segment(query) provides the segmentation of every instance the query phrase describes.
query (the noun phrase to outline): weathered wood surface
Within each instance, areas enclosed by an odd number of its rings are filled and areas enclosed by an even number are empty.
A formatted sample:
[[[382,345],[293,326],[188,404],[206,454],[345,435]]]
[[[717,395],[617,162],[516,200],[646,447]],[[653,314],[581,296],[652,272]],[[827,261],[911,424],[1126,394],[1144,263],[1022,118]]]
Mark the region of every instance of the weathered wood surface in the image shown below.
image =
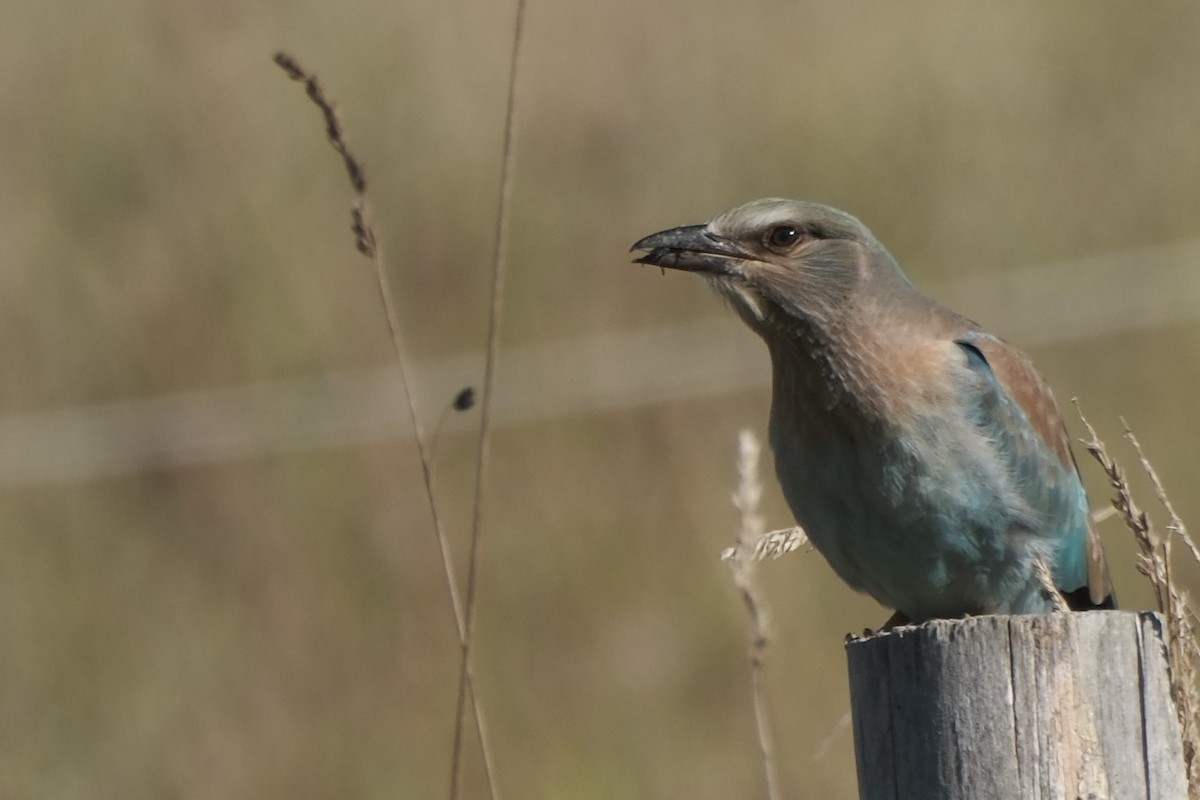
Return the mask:
[[[946,800],[1084,798],[1187,800],[1187,790],[1179,725],[1169,692],[1164,623],[1158,614],[1100,611],[1030,616],[985,616],[953,621],[937,621],[847,641],[847,648],[860,797],[864,800]]]

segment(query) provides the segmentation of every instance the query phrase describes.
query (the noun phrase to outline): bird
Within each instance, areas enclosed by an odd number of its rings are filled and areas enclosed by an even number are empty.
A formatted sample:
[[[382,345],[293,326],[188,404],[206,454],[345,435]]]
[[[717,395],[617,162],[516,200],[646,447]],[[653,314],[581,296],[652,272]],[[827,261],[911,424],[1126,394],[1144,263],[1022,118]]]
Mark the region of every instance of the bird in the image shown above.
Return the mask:
[[[707,223],[663,230],[637,241],[635,263],[700,274],[766,344],[773,371],[768,431],[778,480],[790,512],[843,582],[896,612],[885,626],[989,614],[1044,614],[1064,607],[1078,611],[1117,607],[1105,559],[1064,423],[1049,386],[1019,349],[920,292],[869,229],[850,213],[812,202],[766,197],[723,212]]]

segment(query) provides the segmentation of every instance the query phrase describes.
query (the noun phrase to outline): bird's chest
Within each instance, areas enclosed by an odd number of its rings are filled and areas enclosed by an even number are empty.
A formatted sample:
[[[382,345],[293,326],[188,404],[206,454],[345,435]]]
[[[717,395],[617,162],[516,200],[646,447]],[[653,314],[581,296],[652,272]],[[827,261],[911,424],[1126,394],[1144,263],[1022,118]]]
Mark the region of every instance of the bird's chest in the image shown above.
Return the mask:
[[[770,434],[777,474],[788,504],[811,540],[845,581],[890,606],[907,610],[968,604],[984,565],[1003,561],[1005,519],[1003,474],[991,464],[977,433],[961,419],[930,414],[918,415],[902,422],[881,422],[844,405],[822,413],[795,416],[774,404]]]
[[[931,487],[924,480],[932,471],[919,452],[910,450],[897,432],[846,418],[844,414],[813,415],[802,420],[787,420],[785,414],[772,413],[769,439],[773,448],[777,475],[790,508],[819,548],[834,560],[848,545],[837,538],[848,531],[861,532],[867,543],[883,526],[896,527],[905,519],[925,515],[922,507]]]

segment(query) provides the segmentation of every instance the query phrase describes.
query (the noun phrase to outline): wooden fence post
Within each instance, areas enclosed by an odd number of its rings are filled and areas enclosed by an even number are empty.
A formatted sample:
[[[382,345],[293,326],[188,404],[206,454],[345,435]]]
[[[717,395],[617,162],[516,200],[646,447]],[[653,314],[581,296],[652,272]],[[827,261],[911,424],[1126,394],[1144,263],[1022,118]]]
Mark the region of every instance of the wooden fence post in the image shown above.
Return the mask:
[[[948,800],[1076,798],[1185,800],[1187,793],[1180,728],[1169,689],[1164,623],[1158,613],[1098,612],[1020,616],[986,616],[950,621],[936,621],[846,641],[860,797],[864,800]]]

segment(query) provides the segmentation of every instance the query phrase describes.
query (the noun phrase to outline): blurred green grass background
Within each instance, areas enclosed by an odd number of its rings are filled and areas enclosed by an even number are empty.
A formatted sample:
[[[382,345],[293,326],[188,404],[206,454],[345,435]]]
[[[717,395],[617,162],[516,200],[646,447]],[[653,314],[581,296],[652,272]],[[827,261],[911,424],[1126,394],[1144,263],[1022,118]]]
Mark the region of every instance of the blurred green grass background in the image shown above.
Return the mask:
[[[0,9],[0,133],[5,191],[0,196],[0,412],[10,424],[48,410],[86,417],[92,405],[391,365],[390,344],[367,263],[351,249],[346,182],[313,107],[269,60],[282,47],[315,72],[339,103],[352,145],[364,161],[408,346],[423,364],[483,348],[512,8],[480,1],[184,3],[108,0],[82,5],[16,0]],[[1200,12],[1195,7],[1062,3],[635,3],[530,3],[523,54],[505,349],[722,315],[700,282],[628,266],[627,246],[640,236],[770,194],[825,201],[860,215],[922,285],[1200,238]],[[382,435],[374,441],[177,466],[165,455],[119,473],[16,479],[0,493],[0,793],[9,798],[442,797],[448,785],[458,647],[412,443]],[[476,672],[495,743],[499,787],[506,798],[762,797],[740,603],[716,554],[734,538],[735,431],[766,428],[767,392],[748,390],[526,422],[497,429],[482,567]],[[790,797],[856,797],[842,648],[843,633],[879,624],[889,613],[840,585],[817,555],[795,555],[763,567],[777,632],[768,667],[779,759]],[[1186,521],[1200,518],[1193,491],[1200,318],[1141,319],[1133,302],[1105,331],[1029,348],[1063,402],[1076,394],[1109,443],[1119,442],[1122,413],[1138,433]],[[474,437],[444,435],[436,463],[444,508],[461,557],[469,528]],[[1102,526],[1124,605],[1149,604],[1121,529]],[[1143,297],[1175,297],[1195,308],[1197,285],[1130,258]],[[1023,318],[999,296],[974,296],[959,307],[1002,335]],[[1082,271],[1060,306],[1103,304],[1116,289]],[[428,427],[450,399],[415,386]],[[791,521],[772,483],[765,509],[774,528]],[[484,796],[477,752],[469,750],[467,797]],[[1097,507],[1107,495],[1097,468],[1080,459]]]

